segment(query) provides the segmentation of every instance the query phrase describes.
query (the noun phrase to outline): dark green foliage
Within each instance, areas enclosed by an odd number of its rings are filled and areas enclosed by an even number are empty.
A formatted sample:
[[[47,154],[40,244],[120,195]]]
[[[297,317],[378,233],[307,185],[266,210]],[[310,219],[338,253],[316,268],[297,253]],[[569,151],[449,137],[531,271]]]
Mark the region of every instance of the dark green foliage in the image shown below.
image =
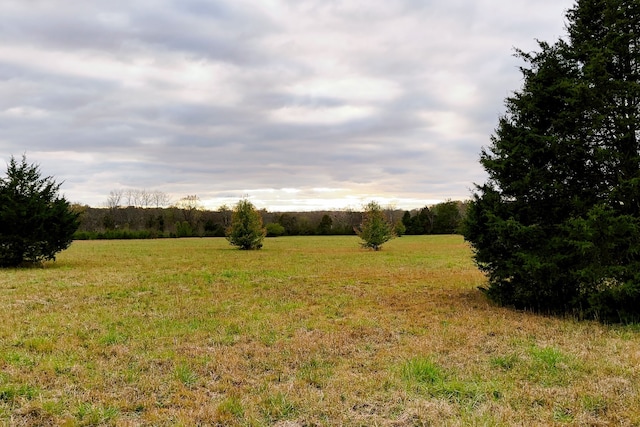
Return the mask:
[[[431,233],[433,225],[433,217],[429,208],[425,205],[416,215],[412,216],[410,212],[405,212],[402,221],[405,226],[406,234],[413,235],[422,235]]]
[[[278,223],[270,223],[266,224],[266,236],[269,237],[276,237],[281,236],[285,234],[285,228],[281,225]]]
[[[319,234],[326,235],[331,234],[333,225],[333,221],[331,217],[329,215],[325,214],[326,215],[323,215],[320,223],[318,229]]]
[[[432,207],[431,211],[433,219],[431,234],[454,234],[459,233],[459,229],[462,221],[462,215],[459,202],[449,201],[451,200],[438,204]]]
[[[12,156],[8,166],[6,176],[0,180],[0,267],[15,267],[25,264],[37,264],[47,260],[54,260],[57,253],[68,248],[79,225],[79,213],[73,211],[69,203],[62,197],[58,196],[59,185],[50,177],[41,177],[38,165],[28,165],[24,156],[19,164]]]
[[[552,44],[541,43],[538,53],[517,53],[529,66],[523,68],[524,86],[506,101],[507,113],[500,120],[490,148],[482,151],[481,162],[489,176],[488,182],[479,186],[467,213],[465,236],[475,249],[475,260],[489,278],[488,296],[502,304],[548,312],[566,312],[609,320],[626,320],[639,317],[640,310],[640,146],[638,142],[640,114],[640,2],[628,0],[580,0],[567,14],[569,39]]]
[[[277,222],[285,229],[285,235],[300,235],[300,229],[298,225],[298,221],[297,217],[291,214],[287,213],[282,213],[279,217]]]
[[[203,209],[197,211],[197,221],[188,222],[192,233],[184,233],[182,226],[186,213],[175,207],[159,208],[125,207],[95,208],[87,206],[78,206],[82,211],[80,227],[73,239],[113,239],[143,237],[139,238],[155,238],[187,236],[198,237],[225,237],[231,222],[232,211],[225,208],[214,211]],[[266,224],[268,237],[278,235],[290,236],[301,235],[356,235],[354,230],[362,221],[362,213],[349,210],[337,211],[312,211],[279,213],[275,212],[259,211],[264,224]],[[385,209],[385,216],[393,223],[396,235],[411,234],[425,234],[426,228],[421,226],[408,232],[404,222],[396,220],[403,212]],[[430,225],[434,219],[427,215],[430,211],[429,207],[413,212],[406,212],[403,220],[408,219],[410,224],[427,223],[431,232],[436,232]],[[446,202],[453,203],[460,207],[460,215],[464,215],[464,202]],[[431,207],[434,212],[439,209],[439,205]],[[284,230],[284,234],[280,234],[280,225]]]
[[[164,230],[165,225],[164,216],[152,214],[146,215],[145,227],[147,230],[154,231],[162,233]]]
[[[315,234],[317,227],[316,225],[312,224],[310,220],[306,214],[282,213],[284,214],[279,215],[276,222],[285,228],[285,235],[293,236],[294,235],[311,235]]]
[[[193,230],[190,223],[189,222],[185,220],[186,221],[180,221],[176,222],[175,226],[176,232],[176,236],[180,238],[181,237],[192,237],[193,235]]]
[[[411,219],[412,221],[411,212],[407,211],[405,211],[401,220],[401,221],[405,227],[405,230],[406,234],[411,234],[409,229],[411,225]]]
[[[75,240],[121,240],[144,239],[154,239],[163,238],[168,236],[153,230],[138,230],[134,231],[126,230],[108,230],[101,232],[77,231],[72,238]],[[174,235],[171,237],[179,237]]]
[[[363,221],[359,229],[356,231],[358,236],[363,240],[362,246],[366,248],[370,248],[376,251],[380,250],[382,245],[394,237],[393,226],[385,219],[384,214],[380,206],[377,202],[372,201],[365,206],[365,210],[363,216]]]
[[[403,234],[413,235],[434,234],[456,234],[461,233],[461,227],[463,223],[466,210],[466,202],[448,200],[430,207],[425,206],[412,216],[410,212],[405,212],[402,218],[402,224],[404,228]]]
[[[102,224],[105,229],[109,230],[113,230],[116,226],[115,220],[112,214],[108,214],[104,216]]]
[[[239,201],[234,210],[232,216],[232,222],[227,234],[227,238],[231,244],[243,250],[252,250],[261,249],[266,232],[262,224],[262,219],[260,214],[255,208],[252,203],[245,199]]]
[[[207,219],[204,224],[204,236],[209,237],[225,237],[225,230],[222,224],[217,223],[212,219]]]

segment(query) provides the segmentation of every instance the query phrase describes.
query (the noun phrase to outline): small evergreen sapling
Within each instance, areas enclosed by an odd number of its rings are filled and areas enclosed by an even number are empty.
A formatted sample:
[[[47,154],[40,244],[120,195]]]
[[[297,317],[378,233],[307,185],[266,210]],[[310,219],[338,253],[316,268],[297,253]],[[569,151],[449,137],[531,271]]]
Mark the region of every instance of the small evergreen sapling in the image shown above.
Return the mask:
[[[231,244],[243,250],[254,250],[261,249],[266,233],[260,214],[255,208],[251,202],[245,199],[241,199],[237,204],[232,214],[232,220],[231,225],[227,231],[227,239]]]
[[[365,248],[369,248],[376,251],[380,250],[383,244],[395,237],[392,225],[387,221],[379,204],[376,201],[372,201],[365,206],[362,223],[359,229],[355,230],[357,235],[364,241],[360,244]]]

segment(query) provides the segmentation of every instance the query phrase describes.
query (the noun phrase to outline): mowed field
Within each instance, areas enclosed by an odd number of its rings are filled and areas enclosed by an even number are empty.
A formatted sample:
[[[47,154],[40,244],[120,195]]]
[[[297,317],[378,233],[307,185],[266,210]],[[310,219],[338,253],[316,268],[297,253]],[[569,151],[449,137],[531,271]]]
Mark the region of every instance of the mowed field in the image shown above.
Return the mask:
[[[42,425],[189,426],[199,425],[280,426],[503,426],[562,425],[597,426],[640,425],[640,327],[604,325],[510,310],[491,305],[476,288],[486,281],[473,264],[470,249],[460,236],[405,236],[387,243],[379,253],[360,249],[358,237],[285,237],[266,240],[262,251],[237,251],[222,238],[133,241],[78,241],[45,268],[0,270],[0,425]]]

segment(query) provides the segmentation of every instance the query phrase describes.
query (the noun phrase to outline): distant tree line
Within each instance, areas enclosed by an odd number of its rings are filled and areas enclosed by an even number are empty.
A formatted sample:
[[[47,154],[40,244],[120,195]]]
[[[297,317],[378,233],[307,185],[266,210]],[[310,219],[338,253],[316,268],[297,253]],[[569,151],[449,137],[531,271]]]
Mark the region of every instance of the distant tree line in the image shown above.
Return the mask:
[[[466,216],[468,202],[454,201],[449,200],[435,205],[430,208],[426,206],[419,210],[410,212],[405,210],[402,219],[402,225],[405,227],[404,234],[412,235],[433,234],[461,234],[461,226]]]
[[[132,190],[111,192],[105,208],[100,208],[78,205],[74,205],[74,209],[80,214],[80,226],[74,237],[78,239],[125,239],[183,237],[224,237],[232,221],[232,207],[222,206],[216,210],[205,210],[196,195],[187,196],[172,204],[167,196],[158,191]],[[357,228],[362,222],[362,212],[349,209],[334,211],[292,212],[269,212],[263,209],[259,212],[266,229],[267,237],[313,235],[355,235]],[[466,211],[466,202],[448,201],[433,206],[411,211],[404,211],[390,207],[383,210],[386,220],[394,226],[396,235],[411,234],[454,234],[458,232]]]

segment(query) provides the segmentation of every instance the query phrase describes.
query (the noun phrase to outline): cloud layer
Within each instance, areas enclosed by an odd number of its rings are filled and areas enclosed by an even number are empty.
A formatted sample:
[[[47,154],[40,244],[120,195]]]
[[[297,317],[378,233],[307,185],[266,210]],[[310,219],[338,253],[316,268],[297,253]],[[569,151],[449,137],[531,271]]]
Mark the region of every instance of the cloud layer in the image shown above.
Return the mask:
[[[28,160],[40,163],[44,172],[64,181],[63,190],[69,200],[100,207],[112,189],[131,188],[162,190],[177,198],[196,193],[210,208],[249,195],[259,207],[280,210],[356,207],[373,198],[408,209],[446,199],[466,199],[474,183],[485,180],[478,158],[481,147],[487,144],[503,108],[503,100],[522,83],[512,48],[536,49],[535,39],[553,41],[564,34],[564,13],[574,2],[566,0],[400,0],[396,1],[268,0],[148,0],[92,2],[81,0],[40,1],[5,0],[0,5],[0,152],[4,159],[26,153]]]

